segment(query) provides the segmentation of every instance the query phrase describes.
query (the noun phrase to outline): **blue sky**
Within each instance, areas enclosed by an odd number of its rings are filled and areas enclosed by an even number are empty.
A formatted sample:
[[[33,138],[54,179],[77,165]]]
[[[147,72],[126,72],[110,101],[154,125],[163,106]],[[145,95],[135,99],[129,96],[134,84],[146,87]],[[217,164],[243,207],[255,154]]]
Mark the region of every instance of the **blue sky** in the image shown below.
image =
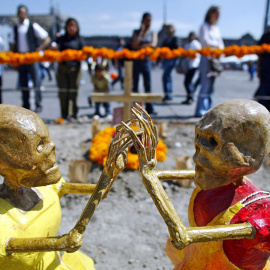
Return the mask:
[[[23,1],[15,0],[6,1],[2,0],[0,15],[14,14],[18,5],[23,3],[29,7],[29,14],[48,13],[51,3],[60,9],[61,13],[77,18],[80,24],[81,32],[84,35],[131,35],[133,29],[139,27],[142,12],[149,11],[153,16],[153,23],[152,28],[157,31],[160,29],[163,23],[163,3],[165,0],[83,0],[26,0]],[[251,33],[255,38],[259,39],[262,34],[265,15],[266,4],[266,0],[175,0],[167,0],[167,23],[171,23],[175,25],[178,36],[185,36],[191,31],[198,32],[199,27],[203,20],[206,12],[210,5],[217,5],[221,7],[221,16],[219,22],[219,26],[223,37],[230,38],[237,38],[246,33]]]

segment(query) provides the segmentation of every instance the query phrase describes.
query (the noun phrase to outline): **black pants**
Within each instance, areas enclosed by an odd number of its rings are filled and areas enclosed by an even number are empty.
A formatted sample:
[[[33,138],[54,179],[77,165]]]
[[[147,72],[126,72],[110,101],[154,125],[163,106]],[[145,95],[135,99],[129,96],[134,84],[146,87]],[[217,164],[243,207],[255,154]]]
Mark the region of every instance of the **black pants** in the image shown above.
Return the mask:
[[[195,74],[197,70],[197,68],[191,68],[193,69],[189,69],[189,70],[185,77],[184,84],[187,94],[187,99],[191,99],[193,98],[193,94],[195,91],[195,86],[193,82],[192,81]]]
[[[58,64],[57,77],[57,82],[59,90],[59,95],[61,110],[61,117],[65,119],[69,116],[75,118],[77,118],[78,109],[77,105],[77,101],[79,85],[80,80],[81,76],[81,71],[80,66],[68,66],[63,63]]]
[[[42,106],[41,105],[42,98],[40,89],[41,83],[39,73],[39,63],[35,63],[31,65],[22,65],[18,67],[19,77],[20,87],[22,91],[22,102],[23,102],[22,106],[27,109],[30,109],[30,100],[29,102],[30,94],[30,90],[28,86],[29,76],[30,76],[33,82],[35,89],[35,104],[37,108]]]

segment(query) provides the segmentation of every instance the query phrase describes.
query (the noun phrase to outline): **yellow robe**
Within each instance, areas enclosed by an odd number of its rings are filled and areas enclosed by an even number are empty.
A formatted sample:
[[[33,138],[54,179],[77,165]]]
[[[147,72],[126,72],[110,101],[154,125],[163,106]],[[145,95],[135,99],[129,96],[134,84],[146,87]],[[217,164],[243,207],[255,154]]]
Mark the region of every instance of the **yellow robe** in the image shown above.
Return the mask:
[[[55,270],[53,269],[64,270],[70,269],[75,270],[94,270],[94,264],[91,258],[78,251],[74,253],[65,253],[60,256],[60,252],[37,252],[15,253],[8,255],[5,250],[5,243],[10,237],[21,238],[48,237],[57,235],[61,222],[61,210],[59,189],[62,179],[57,183],[58,184],[35,188],[35,189],[42,199],[39,203],[35,205],[33,209],[25,212],[13,207],[10,203],[1,198],[0,199],[0,267],[1,270]]]

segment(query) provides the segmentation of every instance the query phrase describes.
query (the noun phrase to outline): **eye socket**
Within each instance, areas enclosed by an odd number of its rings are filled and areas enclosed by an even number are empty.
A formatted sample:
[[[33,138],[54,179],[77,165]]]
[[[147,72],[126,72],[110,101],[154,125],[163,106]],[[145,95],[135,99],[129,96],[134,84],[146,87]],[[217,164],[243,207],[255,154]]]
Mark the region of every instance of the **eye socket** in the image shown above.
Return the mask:
[[[214,136],[201,135],[198,139],[198,143],[202,146],[208,148],[210,151],[210,149],[214,150],[215,148],[218,144],[218,143],[215,138]]]
[[[44,147],[44,141],[42,140],[40,140],[37,145],[37,152],[40,153],[43,151]]]
[[[210,144],[213,146],[217,146],[218,144],[214,137],[210,137],[209,140]]]

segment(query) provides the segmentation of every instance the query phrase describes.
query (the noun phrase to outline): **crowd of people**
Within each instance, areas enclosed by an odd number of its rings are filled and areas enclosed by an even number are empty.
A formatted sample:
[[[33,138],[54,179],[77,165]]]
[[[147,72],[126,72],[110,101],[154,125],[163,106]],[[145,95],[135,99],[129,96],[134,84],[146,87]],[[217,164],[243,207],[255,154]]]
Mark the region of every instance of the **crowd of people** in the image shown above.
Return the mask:
[[[197,88],[200,88],[194,117],[201,117],[213,106],[214,82],[222,70],[220,62],[216,58],[201,56],[197,53],[194,59],[186,58],[184,62],[177,59],[162,59],[163,68],[162,83],[164,93],[163,102],[167,102],[174,99],[174,89],[172,72],[175,67],[185,64],[185,74],[184,85],[186,92],[186,99],[180,104],[189,105],[194,102],[194,94]],[[80,34],[79,22],[74,18],[67,19],[63,33],[57,35],[52,41],[47,32],[38,24],[29,20],[27,7],[21,4],[17,11],[18,20],[10,37],[11,50],[22,53],[37,51],[41,51],[47,48],[56,50],[75,49],[80,50],[85,46]],[[77,100],[81,73],[81,63],[77,61],[65,61],[57,64],[56,76],[62,119],[77,118],[78,112]],[[211,6],[206,13],[204,21],[200,27],[198,37],[194,32],[190,32],[184,48],[194,50],[207,47],[224,49],[224,44],[217,24],[220,14],[220,8],[216,6]],[[18,85],[22,92],[22,104],[24,108],[30,109],[29,94],[29,78],[31,78],[35,89],[35,111],[39,113],[42,109],[42,94],[41,90],[42,74],[50,69],[39,63],[35,63],[31,65],[19,65],[18,70],[19,77]],[[150,13],[146,12],[142,16],[140,28],[133,31],[130,41],[126,42],[120,38],[119,43],[115,50],[121,51],[125,47],[135,51],[147,47],[156,47],[158,43],[158,34],[151,29],[152,17]],[[111,81],[107,74],[107,68],[102,60],[93,68],[92,58],[88,63],[93,88],[95,92],[108,92],[119,82],[122,90],[124,86],[123,82],[124,74],[123,60],[115,60],[114,64],[117,74]],[[133,92],[138,92],[139,80],[142,74],[145,93],[152,93],[151,73],[152,61],[147,57],[141,60],[133,60]],[[262,56],[260,62],[261,85],[256,94],[257,96],[268,95],[269,84],[268,80],[269,76],[264,72],[268,56]],[[175,49],[179,46],[173,25],[169,24],[166,29],[168,34],[160,46]],[[157,114],[153,103],[145,103],[145,109],[151,115]],[[103,103],[106,116],[111,117],[110,103]],[[270,43],[269,36],[265,34],[259,43]],[[100,115],[100,103],[95,103],[95,115]],[[2,70],[0,66],[0,103],[1,101]],[[264,101],[265,105],[269,110],[268,100]]]

